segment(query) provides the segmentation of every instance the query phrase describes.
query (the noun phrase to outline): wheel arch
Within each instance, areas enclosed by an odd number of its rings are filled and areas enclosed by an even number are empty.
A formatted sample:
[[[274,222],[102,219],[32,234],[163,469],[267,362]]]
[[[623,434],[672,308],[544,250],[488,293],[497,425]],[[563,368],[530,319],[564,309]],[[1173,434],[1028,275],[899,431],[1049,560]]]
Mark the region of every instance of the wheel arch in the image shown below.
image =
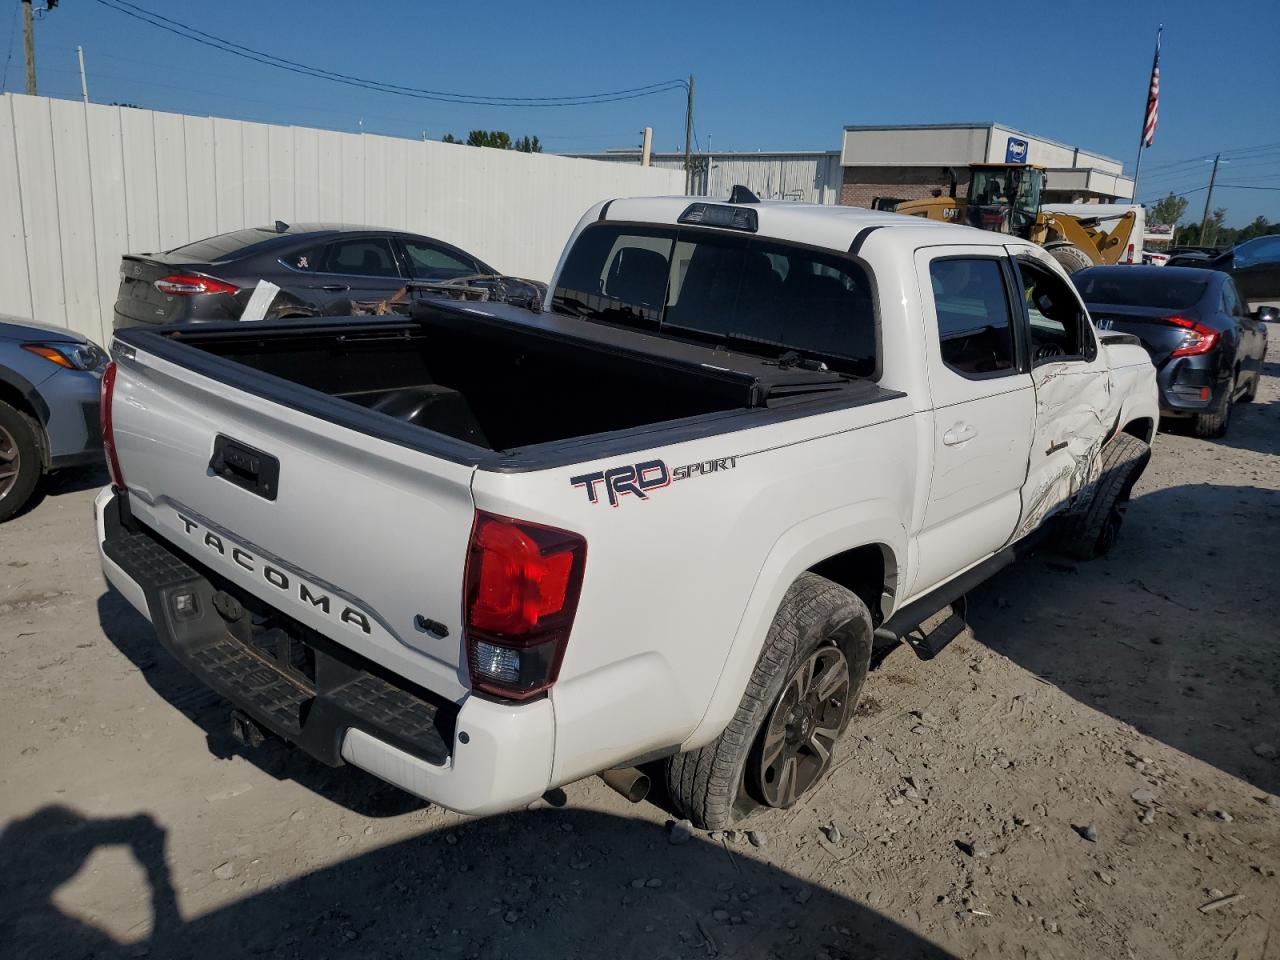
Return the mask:
[[[36,445],[39,449],[42,469],[48,470],[50,465],[49,442],[45,427],[50,412],[39,395],[25,380],[0,367],[0,402],[4,402],[29,418],[34,427]]]
[[[788,588],[802,572],[813,571],[847,587],[866,602],[874,621],[885,606],[892,608],[906,555],[907,536],[903,525],[897,521],[898,507],[888,500],[872,499],[802,520],[781,534],[763,562],[705,712],[680,749],[692,750],[715,739],[732,718],[762,649],[774,617]],[[879,594],[872,604],[863,594],[873,592],[875,572],[880,576]]]

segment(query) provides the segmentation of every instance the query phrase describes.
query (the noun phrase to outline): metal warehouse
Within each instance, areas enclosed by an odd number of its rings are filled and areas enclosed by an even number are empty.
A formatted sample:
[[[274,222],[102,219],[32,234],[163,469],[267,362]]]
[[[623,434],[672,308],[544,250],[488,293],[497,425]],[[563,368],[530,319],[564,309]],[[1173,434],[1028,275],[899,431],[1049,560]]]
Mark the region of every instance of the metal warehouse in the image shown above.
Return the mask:
[[[701,196],[725,196],[735,184],[745,185],[763,199],[783,199],[808,203],[835,204],[839,202],[842,178],[839,151],[788,151],[784,152],[749,152],[697,153],[692,158],[691,194]],[[584,158],[613,162],[640,163],[641,151],[637,149],[619,149],[597,154],[576,155]],[[683,171],[685,162],[684,153],[651,153],[650,165],[657,167]]]

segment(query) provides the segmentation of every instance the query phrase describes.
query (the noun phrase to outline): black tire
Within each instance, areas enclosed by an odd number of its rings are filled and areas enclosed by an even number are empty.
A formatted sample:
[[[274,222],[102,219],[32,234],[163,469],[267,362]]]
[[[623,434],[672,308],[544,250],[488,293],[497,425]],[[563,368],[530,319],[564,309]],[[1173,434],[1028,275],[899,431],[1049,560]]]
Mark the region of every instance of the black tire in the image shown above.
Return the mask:
[[[1080,512],[1069,518],[1061,545],[1066,553],[1078,560],[1089,560],[1106,555],[1116,543],[1132,489],[1150,460],[1150,446],[1139,438],[1120,432],[1103,447],[1101,470],[1088,503]]]
[[[1196,415],[1193,421],[1193,432],[1198,438],[1223,438],[1228,432],[1236,387],[1236,379],[1234,374],[1219,401],[1210,411]]]
[[[1069,243],[1061,243],[1046,247],[1047,252],[1069,274],[1095,265],[1092,259],[1083,251]]]
[[[1249,386],[1240,398],[1239,402],[1244,403],[1251,403],[1256,399],[1260,384],[1261,374],[1256,372],[1249,382]]]
[[[34,422],[22,412],[0,400],[0,523],[10,519],[26,505],[35,491],[43,472],[42,459]]]
[[[780,719],[776,709],[785,704],[803,670],[816,655],[834,665],[838,657],[847,669],[847,694],[823,703],[823,709],[840,713],[832,748],[852,715],[869,668],[873,630],[867,606],[854,593],[818,575],[805,572],[790,586],[772,623],[762,651],[734,717],[718,738],[700,749],[675,756],[666,764],[669,795],[676,810],[701,829],[724,829],[764,806],[790,806],[821,780],[829,768],[832,750],[808,752],[805,758],[811,779],[787,801],[769,803],[761,789],[765,771],[761,765],[767,721]],[[819,731],[811,715],[801,722],[805,743],[817,742]]]

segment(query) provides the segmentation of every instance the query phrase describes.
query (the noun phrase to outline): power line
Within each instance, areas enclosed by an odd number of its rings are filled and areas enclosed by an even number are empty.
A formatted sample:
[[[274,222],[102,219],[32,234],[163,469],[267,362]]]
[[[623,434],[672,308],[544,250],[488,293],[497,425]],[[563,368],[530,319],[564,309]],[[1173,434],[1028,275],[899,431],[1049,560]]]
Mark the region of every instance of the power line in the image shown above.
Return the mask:
[[[425,100],[471,105],[511,107],[560,107],[583,106],[635,99],[688,87],[684,79],[672,79],[636,87],[593,94],[551,97],[529,97],[467,94],[410,87],[331,71],[254,49],[213,35],[181,22],[150,11],[126,0],[96,0],[99,4],[144,23],[194,42],[258,63],[302,75],[370,90]]]

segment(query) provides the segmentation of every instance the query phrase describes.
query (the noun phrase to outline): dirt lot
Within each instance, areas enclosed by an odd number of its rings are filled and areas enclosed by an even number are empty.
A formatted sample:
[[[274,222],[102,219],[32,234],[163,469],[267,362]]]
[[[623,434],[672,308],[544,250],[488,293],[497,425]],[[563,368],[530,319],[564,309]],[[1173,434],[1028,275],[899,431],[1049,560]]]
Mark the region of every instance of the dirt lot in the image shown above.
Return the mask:
[[[1240,408],[1229,439],[1215,443],[1164,432],[1132,505],[1120,545],[1110,559],[1078,566],[1044,555],[1005,572],[971,595],[971,630],[930,664],[900,648],[877,669],[832,778],[802,807],[757,821],[757,838],[704,836],[672,845],[660,805],[630,806],[596,779],[572,785],[543,809],[472,821],[422,804],[351,769],[329,770],[275,744],[242,754],[228,735],[227,710],[156,649],[147,624],[104,587],[96,563],[89,504],[100,476],[63,477],[37,509],[0,530],[0,878],[0,957],[269,957],[931,957],[1280,958],[1280,591],[1280,329],[1273,329],[1268,376],[1257,404]]]

